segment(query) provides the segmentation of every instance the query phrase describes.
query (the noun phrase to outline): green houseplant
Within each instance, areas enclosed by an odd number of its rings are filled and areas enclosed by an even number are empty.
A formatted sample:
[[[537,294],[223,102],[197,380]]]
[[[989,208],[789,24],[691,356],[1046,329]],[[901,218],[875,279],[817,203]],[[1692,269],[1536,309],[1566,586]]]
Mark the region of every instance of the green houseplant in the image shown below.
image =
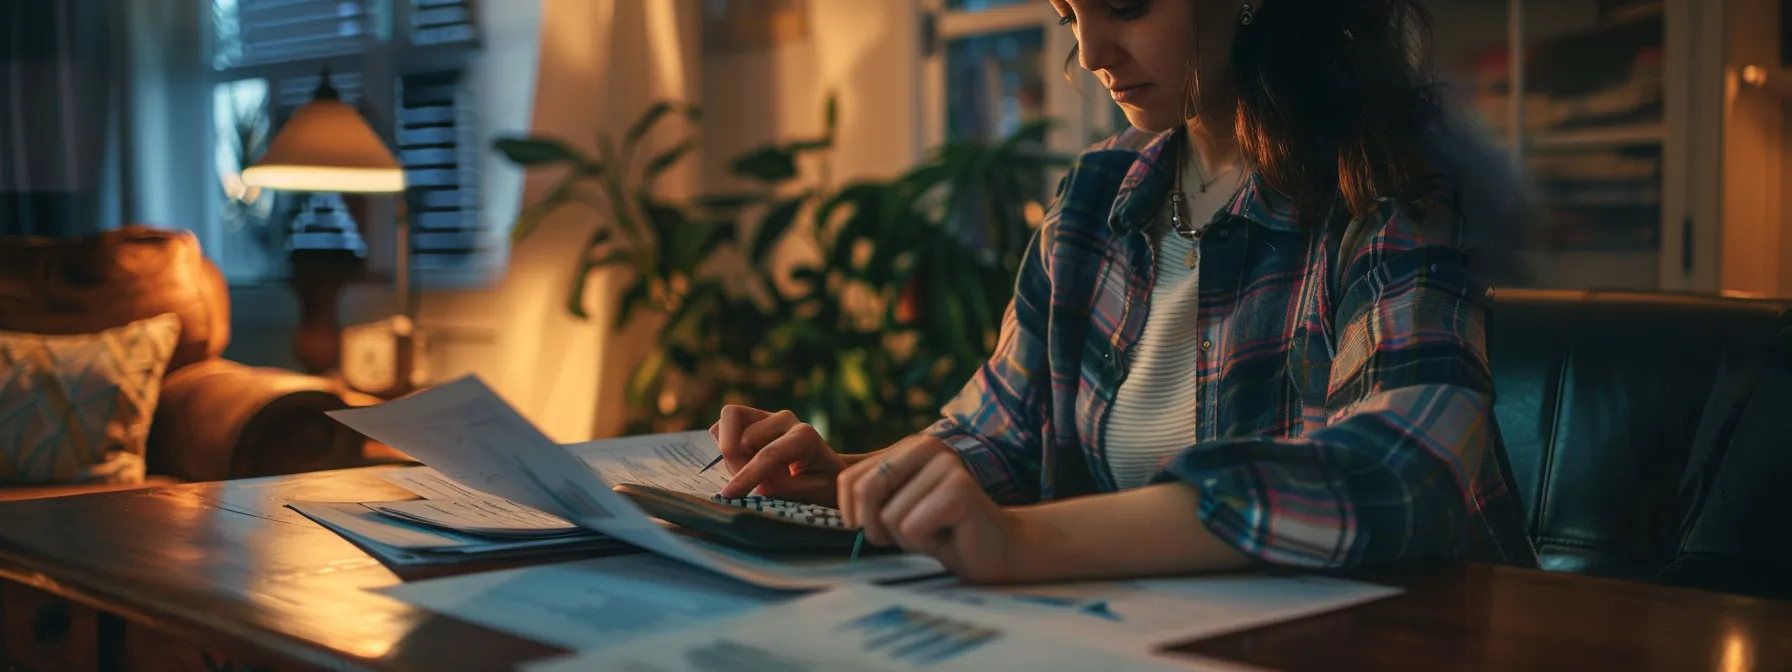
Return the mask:
[[[614,328],[648,311],[666,319],[654,346],[629,379],[630,431],[660,431],[707,426],[728,403],[797,411],[816,424],[841,450],[873,449],[938,419],[939,406],[967,380],[991,351],[1021,255],[1042,210],[1046,171],[1066,161],[1037,150],[1047,125],[1038,123],[999,143],[949,143],[907,173],[889,180],[859,180],[838,187],[801,181],[803,161],[823,161],[834,144],[835,104],[829,99],[821,136],[768,143],[731,160],[729,169],[754,187],[677,202],[657,197],[652,182],[695,146],[690,139],[643,161],[633,157],[643,138],[668,117],[700,118],[695,108],[671,103],[654,104],[618,141],[600,138],[598,156],[586,156],[549,137],[500,139],[495,147],[513,162],[532,169],[558,167],[565,171],[546,197],[526,208],[513,235],[526,238],[549,212],[578,204],[601,214],[576,262],[580,267],[568,296],[568,311],[584,318],[583,277],[598,268],[623,267],[630,277]],[[768,262],[783,243],[794,238],[820,253],[779,276]],[[715,261],[724,253],[740,260],[739,269]]]

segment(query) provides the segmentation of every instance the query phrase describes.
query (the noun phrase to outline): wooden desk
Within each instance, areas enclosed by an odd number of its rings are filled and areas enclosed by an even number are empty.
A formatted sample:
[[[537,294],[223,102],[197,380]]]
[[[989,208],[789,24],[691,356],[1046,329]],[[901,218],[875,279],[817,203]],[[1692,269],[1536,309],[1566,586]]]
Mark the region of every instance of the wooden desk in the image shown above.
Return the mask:
[[[426,612],[363,590],[405,580],[345,541],[282,506],[289,500],[358,501],[406,496],[367,469],[300,476],[0,503],[0,580],[4,580],[4,657],[17,667],[42,670],[373,669],[504,669],[519,661],[560,653],[559,649]],[[1499,567],[1449,564],[1357,576],[1408,587],[1407,594],[1349,610],[1187,645],[1182,650],[1282,669],[1308,670],[1566,669],[1689,670],[1792,669],[1792,604]]]

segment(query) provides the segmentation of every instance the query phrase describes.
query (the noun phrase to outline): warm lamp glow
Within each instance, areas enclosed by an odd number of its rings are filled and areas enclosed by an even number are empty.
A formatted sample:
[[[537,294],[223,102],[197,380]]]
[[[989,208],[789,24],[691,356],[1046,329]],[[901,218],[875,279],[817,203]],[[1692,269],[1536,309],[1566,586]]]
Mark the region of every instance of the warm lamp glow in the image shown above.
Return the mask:
[[[262,164],[245,170],[241,178],[244,183],[268,189],[310,192],[397,192],[405,189],[405,176],[402,170],[394,168],[340,168],[300,165],[268,165]]]
[[[242,181],[249,186],[290,191],[367,192],[399,192],[405,189],[404,171],[387,147],[357,110],[339,100],[326,75],[314,99],[302,105],[282,127],[264,155],[255,165],[243,171]]]

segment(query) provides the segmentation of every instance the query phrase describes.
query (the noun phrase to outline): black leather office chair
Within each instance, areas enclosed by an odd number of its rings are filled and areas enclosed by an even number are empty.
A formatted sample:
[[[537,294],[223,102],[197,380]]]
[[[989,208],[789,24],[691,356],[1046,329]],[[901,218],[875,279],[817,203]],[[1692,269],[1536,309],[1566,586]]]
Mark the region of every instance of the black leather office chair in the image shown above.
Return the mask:
[[[1792,400],[1792,378],[1784,372],[1788,301],[1659,294],[1501,289],[1496,296],[1488,355],[1498,395],[1495,410],[1543,569],[1688,585],[1763,595],[1784,596],[1792,570],[1792,407],[1772,409],[1776,399]]]

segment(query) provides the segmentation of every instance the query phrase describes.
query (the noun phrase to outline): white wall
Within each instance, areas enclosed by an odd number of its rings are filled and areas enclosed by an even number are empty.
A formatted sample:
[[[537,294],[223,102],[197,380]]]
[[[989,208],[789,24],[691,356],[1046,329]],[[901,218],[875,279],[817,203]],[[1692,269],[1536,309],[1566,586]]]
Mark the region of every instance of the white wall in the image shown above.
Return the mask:
[[[910,167],[919,157],[919,139],[914,117],[919,38],[914,0],[809,0],[809,36],[806,41],[768,51],[710,55],[702,60],[702,92],[707,113],[704,125],[706,155],[702,175],[705,188],[724,189],[732,184],[725,174],[728,160],[743,151],[774,138],[817,135],[823,128],[822,106],[829,89],[838,93],[840,119],[839,142],[832,156],[832,180],[838,183],[861,177],[890,177]]]

